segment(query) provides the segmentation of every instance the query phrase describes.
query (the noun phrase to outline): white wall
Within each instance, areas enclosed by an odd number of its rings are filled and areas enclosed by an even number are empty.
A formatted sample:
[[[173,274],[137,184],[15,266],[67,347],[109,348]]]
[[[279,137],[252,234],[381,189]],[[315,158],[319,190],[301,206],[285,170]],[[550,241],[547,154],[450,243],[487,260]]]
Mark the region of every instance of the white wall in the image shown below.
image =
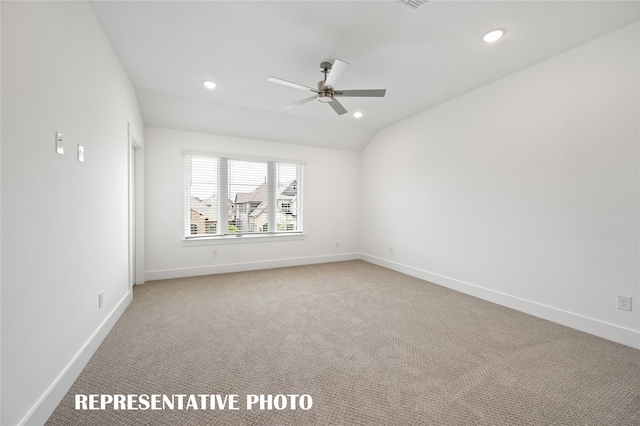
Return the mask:
[[[352,259],[358,257],[358,197],[359,153],[186,132],[147,128],[145,134],[145,147],[146,271],[146,280],[174,277],[285,266],[309,263]],[[303,240],[240,243],[224,241],[203,245],[184,245],[184,167],[183,150],[187,150],[304,161],[304,230],[306,235]],[[213,258],[213,250],[218,250],[218,257]]]
[[[640,348],[639,235],[639,35],[636,23],[380,131],[363,151],[361,162],[361,250],[365,259],[623,343]],[[616,309],[616,294],[633,296],[634,312]]]
[[[89,6],[84,2],[8,2],[2,1],[2,176],[2,275],[1,330],[2,345],[1,424],[43,424],[131,298],[128,286],[127,218],[127,122],[131,122],[136,141],[143,142],[142,123],[133,87]],[[54,131],[63,132],[65,155],[55,154]],[[85,163],[76,160],[76,146],[79,142],[85,147]],[[104,291],[104,307],[98,308],[98,291]]]

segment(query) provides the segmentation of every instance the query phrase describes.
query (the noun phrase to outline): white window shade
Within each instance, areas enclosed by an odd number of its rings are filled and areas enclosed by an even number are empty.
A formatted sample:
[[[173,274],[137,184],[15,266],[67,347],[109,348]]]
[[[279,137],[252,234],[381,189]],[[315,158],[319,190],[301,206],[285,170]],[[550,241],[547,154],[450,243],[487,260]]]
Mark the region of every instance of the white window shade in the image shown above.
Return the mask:
[[[298,189],[302,186],[302,166],[298,164],[286,163],[276,163],[276,170],[277,187],[276,194],[276,213],[275,221],[276,231],[295,231],[302,230],[302,191]]]
[[[214,235],[218,233],[217,227],[219,220],[219,205],[220,201],[218,195],[218,168],[219,162],[217,158],[203,156],[189,155],[186,159],[185,170],[186,168],[186,221],[186,235],[190,236],[201,235]]]
[[[269,221],[268,197],[269,189],[267,180],[269,163],[234,160],[228,160],[228,187],[227,192],[232,208],[232,214],[229,226],[229,233],[245,233],[266,232],[270,230],[268,225]]]
[[[238,159],[203,155],[185,154],[185,238],[194,238],[235,235],[302,233],[302,164],[274,161]]]

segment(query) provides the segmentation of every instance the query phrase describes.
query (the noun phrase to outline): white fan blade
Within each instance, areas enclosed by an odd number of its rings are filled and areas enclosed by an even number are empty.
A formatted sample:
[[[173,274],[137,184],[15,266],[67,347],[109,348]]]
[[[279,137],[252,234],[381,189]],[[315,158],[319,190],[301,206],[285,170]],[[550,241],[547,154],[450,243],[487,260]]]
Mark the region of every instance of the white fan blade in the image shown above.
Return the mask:
[[[346,90],[334,91],[334,96],[357,97],[384,97],[387,89],[371,89],[369,90]]]
[[[280,84],[299,89],[305,90],[309,90],[314,92],[318,91],[310,87],[291,82],[277,78],[273,77],[270,77],[266,80],[271,82]]]
[[[288,108],[303,104],[311,101],[317,99],[317,96],[314,96],[307,98],[287,105],[283,108]]]
[[[343,105],[338,102],[338,100],[334,99],[333,99],[329,104],[334,110],[338,115],[342,115],[348,112],[347,111],[343,106]]]
[[[340,80],[343,76],[347,70],[350,64],[340,60],[336,59],[333,64],[329,73],[326,81],[323,87],[324,88],[330,87],[335,88]]]

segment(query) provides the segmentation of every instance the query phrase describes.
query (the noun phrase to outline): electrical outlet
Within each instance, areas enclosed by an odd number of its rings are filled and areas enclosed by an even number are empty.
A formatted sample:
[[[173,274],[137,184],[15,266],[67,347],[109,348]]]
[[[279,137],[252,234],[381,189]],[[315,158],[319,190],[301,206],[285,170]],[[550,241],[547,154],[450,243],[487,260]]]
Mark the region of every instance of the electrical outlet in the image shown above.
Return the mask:
[[[618,295],[617,298],[617,308],[623,310],[630,311],[632,310],[631,306],[631,302],[632,300],[631,296]]]
[[[340,248],[340,243],[338,242],[335,243],[335,248]]]
[[[218,250],[215,250],[214,248],[213,253],[213,257],[218,257]]]
[[[98,303],[99,301],[99,306],[97,307],[101,308],[103,305],[103,292],[99,292],[99,298]]]
[[[56,153],[63,155],[64,153],[62,134],[59,132],[55,132],[55,141]]]
[[[78,144],[78,161],[83,162],[84,162],[84,148],[82,145]]]
[[[394,253],[394,249],[395,248],[391,247],[389,249],[389,254],[393,255]]]

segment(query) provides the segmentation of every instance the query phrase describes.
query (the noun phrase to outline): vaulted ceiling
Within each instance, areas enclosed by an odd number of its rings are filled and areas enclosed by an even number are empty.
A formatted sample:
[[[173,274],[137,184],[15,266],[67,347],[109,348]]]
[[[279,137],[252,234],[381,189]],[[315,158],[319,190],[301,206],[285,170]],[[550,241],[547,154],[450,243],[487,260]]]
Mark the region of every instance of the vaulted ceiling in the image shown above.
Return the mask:
[[[632,1],[432,1],[415,10],[400,0],[354,1],[237,1],[90,1],[91,5],[135,86],[145,125],[264,140],[358,151],[362,149],[378,130],[638,20],[640,3]],[[313,101],[293,108],[282,107],[314,94],[266,81],[271,76],[313,87],[323,77],[319,66],[322,61],[332,62],[337,58],[350,64],[337,89],[388,89],[384,98],[340,98],[341,102],[350,113],[339,116],[328,105]],[[495,28],[504,28],[508,31],[501,40],[490,44],[481,40],[484,33]],[[202,87],[203,80],[214,80],[218,86],[213,91]],[[355,110],[365,113],[359,120],[353,117]]]

